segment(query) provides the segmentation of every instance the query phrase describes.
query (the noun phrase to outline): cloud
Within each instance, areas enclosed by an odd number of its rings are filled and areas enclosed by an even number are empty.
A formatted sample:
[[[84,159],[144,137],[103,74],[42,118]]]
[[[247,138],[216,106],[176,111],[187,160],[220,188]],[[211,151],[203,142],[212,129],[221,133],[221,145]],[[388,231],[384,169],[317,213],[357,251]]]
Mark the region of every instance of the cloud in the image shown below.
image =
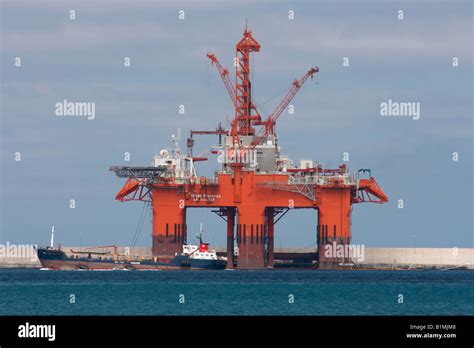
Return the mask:
[[[137,23],[136,26],[131,27],[115,24],[104,25],[96,24],[80,25],[64,24],[54,31],[24,32],[8,32],[4,33],[4,45],[9,51],[20,52],[35,52],[48,51],[46,52],[63,51],[71,52],[78,51],[82,51],[99,47],[106,47],[122,45],[126,42],[133,42],[138,40],[143,44],[154,42],[155,44],[165,39],[172,40],[177,36],[158,23]]]

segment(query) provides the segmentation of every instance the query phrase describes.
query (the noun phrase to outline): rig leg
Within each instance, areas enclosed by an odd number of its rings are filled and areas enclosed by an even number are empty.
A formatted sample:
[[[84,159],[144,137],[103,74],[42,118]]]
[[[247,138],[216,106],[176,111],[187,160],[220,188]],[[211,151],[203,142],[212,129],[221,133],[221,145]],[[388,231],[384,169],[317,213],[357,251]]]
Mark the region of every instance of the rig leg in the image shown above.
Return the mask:
[[[231,207],[230,207],[228,208],[227,209],[227,264],[226,268],[229,269],[233,269],[234,267],[234,238],[235,216],[235,208]]]
[[[237,241],[239,249],[238,260],[238,269],[261,269],[265,268],[265,244],[264,225],[265,223],[264,208],[252,207],[246,208],[244,209],[239,209],[238,212],[237,237]]]
[[[269,268],[273,268],[274,256],[274,208],[267,208],[266,212],[267,216],[267,253],[268,251],[266,267]]]
[[[350,269],[351,257],[347,248],[350,244],[351,237],[350,224],[351,205],[350,198],[350,190],[342,188],[340,189],[326,190],[320,193],[320,204],[318,208],[318,225],[317,232],[318,254],[319,269]]]
[[[152,254],[161,258],[170,258],[174,257],[176,253],[181,253],[183,244],[186,239],[186,209],[176,204],[176,200],[169,204],[161,199],[159,190],[153,191],[153,225],[152,248]]]

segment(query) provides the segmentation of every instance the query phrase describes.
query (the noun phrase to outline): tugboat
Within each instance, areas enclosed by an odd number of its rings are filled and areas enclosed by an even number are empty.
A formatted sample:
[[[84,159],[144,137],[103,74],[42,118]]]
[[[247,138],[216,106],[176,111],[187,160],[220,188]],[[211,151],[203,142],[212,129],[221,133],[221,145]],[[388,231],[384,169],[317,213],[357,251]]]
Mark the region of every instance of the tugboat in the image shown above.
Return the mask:
[[[204,243],[202,239],[203,228],[202,221],[200,225],[199,242],[199,247],[194,245],[183,245],[183,255],[189,257],[192,269],[215,269],[217,264],[219,269],[225,268],[227,262],[222,266],[222,261],[227,259],[218,257],[215,250],[209,250],[209,243]]]
[[[217,256],[216,250],[209,250],[209,244],[202,241],[202,222],[199,237],[199,246],[187,244],[183,245],[183,250],[181,254],[176,253],[174,258],[144,257],[135,256],[124,254],[117,254],[117,246],[110,246],[96,247],[91,250],[87,248],[84,250],[75,250],[71,249],[67,252],[58,247],[54,248],[54,239],[55,225],[52,226],[51,242],[50,246],[43,248],[38,248],[37,253],[43,269],[58,270],[180,270],[184,269],[199,270],[215,270],[224,269],[227,263],[226,258]],[[96,251],[110,249],[109,251]]]

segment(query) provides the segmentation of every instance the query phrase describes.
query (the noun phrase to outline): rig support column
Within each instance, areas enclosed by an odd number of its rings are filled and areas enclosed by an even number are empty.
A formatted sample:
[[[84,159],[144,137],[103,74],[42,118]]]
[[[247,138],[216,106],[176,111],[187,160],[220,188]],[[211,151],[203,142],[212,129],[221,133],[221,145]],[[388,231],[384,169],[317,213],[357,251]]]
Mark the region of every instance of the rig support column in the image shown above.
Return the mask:
[[[265,212],[263,206],[260,210],[258,207],[240,207],[238,208],[237,241],[239,250],[237,265],[239,269],[258,269],[265,268],[265,237],[264,233],[265,217]]]
[[[172,190],[163,191],[159,190],[153,190],[152,200],[153,198],[153,223],[152,252],[153,256],[164,258],[173,258],[176,253],[181,253],[183,244],[186,239],[186,211],[185,207],[180,205],[176,200],[176,192]]]
[[[267,219],[267,248],[268,252],[267,259],[267,268],[273,268],[274,254],[274,208],[268,208],[266,209]]]
[[[233,207],[228,207],[227,210],[227,264],[226,268],[229,269],[233,269],[234,267],[234,237],[235,215],[235,208]]]
[[[318,254],[319,268],[340,268],[340,263],[350,262],[351,258],[347,251],[346,245],[350,244],[351,235],[350,226],[350,213],[351,207],[350,190],[343,188],[336,188],[332,189],[327,189],[319,193],[320,201],[318,208],[318,226],[317,230]]]

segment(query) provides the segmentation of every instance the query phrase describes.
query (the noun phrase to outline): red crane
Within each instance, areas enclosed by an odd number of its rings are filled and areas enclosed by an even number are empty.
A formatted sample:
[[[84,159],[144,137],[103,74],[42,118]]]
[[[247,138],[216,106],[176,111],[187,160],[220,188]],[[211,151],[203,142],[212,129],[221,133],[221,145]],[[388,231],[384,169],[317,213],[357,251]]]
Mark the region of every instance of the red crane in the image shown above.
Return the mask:
[[[234,87],[230,79],[229,72],[227,68],[222,67],[217,58],[214,54],[208,52],[207,56],[211,61],[212,64],[216,66],[223,82],[235,107],[237,106],[236,96],[236,92]]]
[[[298,92],[309,77],[313,78],[314,74],[319,72],[319,67],[314,67],[307,71],[305,75],[298,80],[294,80],[290,89],[276,108],[271,115],[270,114],[264,122],[263,120],[264,128],[264,135],[275,135],[275,125],[276,121],[289,104],[294,97]]]
[[[215,54],[211,53],[208,53],[207,56],[211,61],[212,64],[216,66],[223,82],[234,105],[234,107],[237,107],[236,92],[235,88],[230,79],[229,69],[223,67],[218,60]],[[258,119],[261,120],[261,117],[256,107],[252,101],[250,101],[251,105],[251,108],[255,111],[258,116]]]

